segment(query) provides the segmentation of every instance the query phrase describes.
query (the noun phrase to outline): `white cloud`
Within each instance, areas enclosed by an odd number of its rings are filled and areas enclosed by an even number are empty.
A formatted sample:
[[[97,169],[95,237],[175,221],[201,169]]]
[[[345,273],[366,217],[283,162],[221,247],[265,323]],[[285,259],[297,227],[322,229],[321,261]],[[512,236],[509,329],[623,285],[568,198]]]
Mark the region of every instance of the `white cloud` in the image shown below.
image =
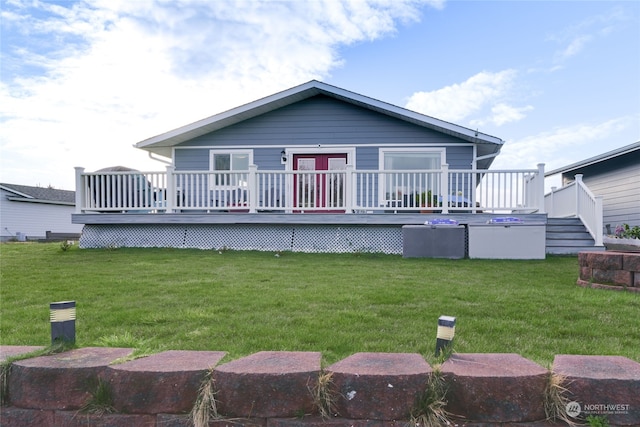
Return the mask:
[[[587,43],[593,39],[593,37],[588,35],[580,35],[571,40],[568,46],[562,51],[560,56],[565,59],[576,55],[582,51]]]
[[[489,117],[485,119],[472,120],[470,125],[477,126],[482,126],[488,123],[491,123],[498,127],[508,123],[518,121],[526,117],[525,112],[533,110],[534,106],[516,107],[503,103],[499,103],[491,106],[491,113]]]
[[[538,163],[545,163],[545,170],[551,170],[603,153],[619,146],[625,145],[630,142],[621,141],[617,136],[623,131],[637,127],[639,116],[626,116],[594,124],[580,124],[559,128],[527,137],[519,140],[507,141],[491,168],[502,169],[533,168]],[[587,147],[595,151],[590,153],[586,151]]]
[[[629,20],[621,8],[615,7],[604,14],[592,16],[557,33],[549,37],[550,40],[557,42],[560,46],[555,56],[557,62],[562,62],[570,58],[579,54],[586,49],[588,45],[600,38],[605,37],[615,31],[616,26],[622,25]]]
[[[431,92],[419,92],[412,94],[406,105],[407,108],[428,115],[452,122],[460,122],[474,115],[481,114],[486,107],[491,107],[490,118],[478,118],[468,121],[472,124],[483,124],[489,121],[499,125],[512,121],[522,119],[525,111],[531,110],[531,106],[518,108],[508,105],[505,100],[509,97],[512,88],[517,77],[517,72],[511,68],[498,72],[481,72],[458,84],[454,84]]]
[[[2,16],[5,38],[2,49],[3,80],[0,84],[0,147],[2,151],[1,181],[30,185],[53,185],[59,188],[73,188],[73,166],[81,165],[90,170],[117,164],[134,167],[158,169],[158,164],[146,160],[146,154],[130,147],[137,141],[312,79],[320,79],[342,63],[338,50],[342,46],[383,37],[394,32],[398,23],[419,20],[422,5],[442,8],[443,1],[402,0],[237,1],[178,0],[170,2],[147,0],[111,0],[81,1],[63,6],[45,2],[13,0],[3,4]],[[48,182],[34,182],[34,175],[46,178]]]

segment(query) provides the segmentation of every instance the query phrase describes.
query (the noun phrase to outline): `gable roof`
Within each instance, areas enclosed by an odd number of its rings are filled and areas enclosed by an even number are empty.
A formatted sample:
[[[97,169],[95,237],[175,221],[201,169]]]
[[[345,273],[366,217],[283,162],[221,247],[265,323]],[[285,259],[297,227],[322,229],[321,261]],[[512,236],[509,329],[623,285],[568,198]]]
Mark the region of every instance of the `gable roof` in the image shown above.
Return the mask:
[[[469,142],[482,145],[483,149],[478,151],[478,156],[490,156],[498,153],[503,143],[502,139],[409,110],[317,81],[313,80],[306,83],[195,122],[170,131],[136,143],[135,147],[166,157],[171,157],[171,147],[194,138],[235,124],[303,100],[319,95],[323,95],[427,128],[462,139]]]
[[[640,141],[593,157],[547,172],[546,171],[545,176],[555,175],[560,173],[564,174],[589,166],[619,157],[627,155],[636,151],[640,151]]]
[[[12,195],[7,196],[7,199],[12,201],[27,202],[42,203],[64,205],[75,205],[75,191],[61,190],[49,188],[0,183],[0,189],[4,190],[12,194]]]

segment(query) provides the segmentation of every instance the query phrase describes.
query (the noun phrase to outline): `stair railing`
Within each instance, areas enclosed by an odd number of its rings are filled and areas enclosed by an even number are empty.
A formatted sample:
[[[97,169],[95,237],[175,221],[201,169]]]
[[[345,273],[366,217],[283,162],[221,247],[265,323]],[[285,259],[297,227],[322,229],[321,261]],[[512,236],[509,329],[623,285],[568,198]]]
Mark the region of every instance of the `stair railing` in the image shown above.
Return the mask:
[[[603,209],[602,196],[595,196],[584,183],[582,174],[575,174],[575,181],[561,188],[552,187],[551,192],[545,196],[545,207],[549,217],[576,217],[580,219],[589,233],[595,241],[595,246],[603,246]]]

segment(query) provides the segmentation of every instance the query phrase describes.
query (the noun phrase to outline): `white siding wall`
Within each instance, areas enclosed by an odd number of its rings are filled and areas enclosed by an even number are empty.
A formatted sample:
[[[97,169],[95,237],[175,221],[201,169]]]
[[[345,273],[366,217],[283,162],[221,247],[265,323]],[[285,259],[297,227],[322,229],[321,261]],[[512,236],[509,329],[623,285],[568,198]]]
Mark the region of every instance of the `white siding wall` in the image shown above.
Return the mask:
[[[589,177],[586,173],[583,179],[586,184],[595,195],[603,196],[604,216],[604,225],[610,224],[613,230],[617,224],[627,223],[631,225],[640,225],[640,165],[629,165],[629,166]]]
[[[75,207],[37,203],[9,201],[5,198],[10,194],[0,189],[0,236],[2,240],[7,240],[15,236],[18,232],[26,234],[28,239],[34,239],[45,238],[47,231],[69,233],[78,233],[82,232],[83,224],[71,224],[71,215],[74,211]]]

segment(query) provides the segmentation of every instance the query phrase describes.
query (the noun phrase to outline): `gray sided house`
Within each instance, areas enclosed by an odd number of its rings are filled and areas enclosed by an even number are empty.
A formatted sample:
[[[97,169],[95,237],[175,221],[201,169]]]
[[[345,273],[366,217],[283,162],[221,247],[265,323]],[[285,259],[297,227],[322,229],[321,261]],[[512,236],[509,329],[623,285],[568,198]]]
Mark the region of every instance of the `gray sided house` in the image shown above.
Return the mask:
[[[632,226],[640,226],[640,141],[617,149],[610,151],[546,173],[546,176],[561,175],[563,187],[575,182],[576,175],[581,175],[582,182],[597,196],[602,196],[604,233],[608,227],[613,231],[617,225],[626,223]]]
[[[71,218],[75,208],[75,192],[48,188],[0,183],[0,237],[1,241],[16,240],[35,240],[47,238],[47,232],[70,234],[79,234],[82,230],[82,226],[71,222]]]
[[[538,223],[546,221],[544,197],[544,165],[517,171],[488,170],[504,144],[501,139],[316,81],[312,81],[212,116],[137,143],[136,147],[167,164],[160,172],[133,171],[76,171],[77,195],[74,223],[85,224],[81,245],[88,247],[113,246],[157,246],[337,252],[359,250],[402,253],[402,226],[423,224],[430,216],[442,216],[468,224],[472,222],[484,224],[493,217],[517,212]]]

